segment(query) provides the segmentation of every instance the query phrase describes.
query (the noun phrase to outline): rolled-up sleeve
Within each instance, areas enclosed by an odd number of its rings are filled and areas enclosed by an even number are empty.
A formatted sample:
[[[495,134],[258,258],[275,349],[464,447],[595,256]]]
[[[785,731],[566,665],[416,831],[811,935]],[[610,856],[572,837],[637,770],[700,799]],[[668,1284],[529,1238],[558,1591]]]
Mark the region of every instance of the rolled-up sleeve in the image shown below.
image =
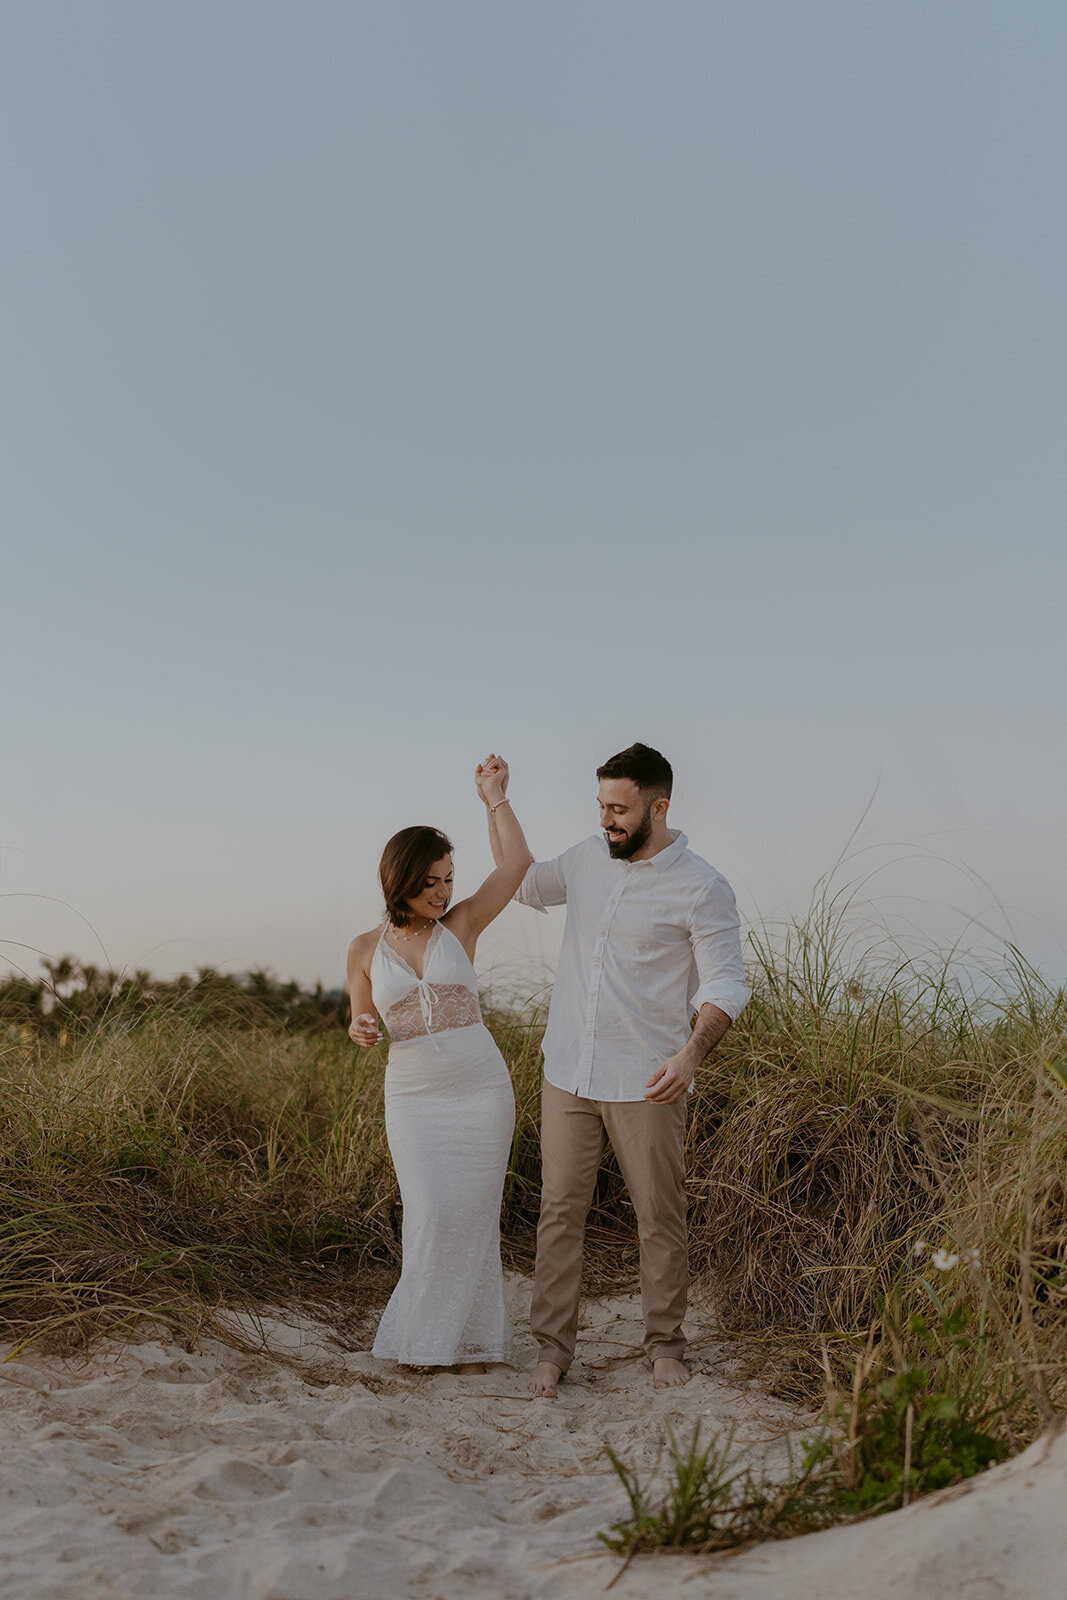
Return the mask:
[[[513,898],[518,902],[547,914],[547,906],[565,904],[567,898],[566,885],[566,863],[568,854],[548,861],[532,863]]]
[[[740,924],[733,892],[724,878],[717,876],[702,889],[695,903],[690,922],[690,935],[697,975],[697,988],[690,998],[691,1011],[698,1011],[704,1003],[712,1003],[735,1021],[752,995],[745,976],[740,933]]]

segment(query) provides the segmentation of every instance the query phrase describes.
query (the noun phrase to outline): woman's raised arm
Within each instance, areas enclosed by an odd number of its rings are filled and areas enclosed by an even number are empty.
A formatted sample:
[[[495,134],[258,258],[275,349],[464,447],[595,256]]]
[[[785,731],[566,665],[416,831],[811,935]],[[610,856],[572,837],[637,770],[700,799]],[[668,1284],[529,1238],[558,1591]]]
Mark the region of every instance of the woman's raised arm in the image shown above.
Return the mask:
[[[496,867],[475,893],[454,907],[447,915],[447,922],[473,958],[474,944],[482,931],[504,908],[513,897],[534,858],[506,793],[509,776],[508,764],[494,753],[476,767],[475,776],[478,792],[486,807],[491,849]]]

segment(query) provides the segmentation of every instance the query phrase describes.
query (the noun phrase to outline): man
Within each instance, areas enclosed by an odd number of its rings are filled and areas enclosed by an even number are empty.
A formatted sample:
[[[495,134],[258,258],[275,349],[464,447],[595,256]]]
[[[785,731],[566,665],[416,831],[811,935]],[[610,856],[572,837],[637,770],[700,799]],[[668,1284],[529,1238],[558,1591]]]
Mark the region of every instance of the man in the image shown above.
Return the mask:
[[[536,910],[567,903],[567,920],[543,1045],[545,1072],[542,1103],[542,1195],[530,1326],[541,1348],[528,1385],[535,1395],[554,1397],[575,1353],[583,1238],[606,1133],[637,1214],[645,1340],[657,1389],[688,1383],[682,1322],[686,1311],[688,1278],[684,1165],[685,1101],[697,1069],[748,1001],[734,895],[722,875],[688,849],[685,836],[666,826],[673,776],[669,761],[648,746],[636,743],[598,768],[601,836],[592,836],[559,857],[531,865],[515,898]]]

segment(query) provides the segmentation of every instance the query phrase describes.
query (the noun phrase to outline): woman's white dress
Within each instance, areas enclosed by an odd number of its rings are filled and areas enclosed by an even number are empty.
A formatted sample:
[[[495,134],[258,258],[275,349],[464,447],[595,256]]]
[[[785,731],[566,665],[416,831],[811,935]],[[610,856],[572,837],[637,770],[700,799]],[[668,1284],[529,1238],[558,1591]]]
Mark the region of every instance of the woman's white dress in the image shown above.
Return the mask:
[[[512,1338],[500,1260],[499,1222],[502,1192],[514,1125],[514,1098],[505,1062],[481,1019],[475,971],[459,940],[439,922],[425,947],[422,980],[381,936],[369,968],[374,999],[391,1036],[385,1079],[386,1133],[403,1200],[402,1275],[380,1321],[372,1355],[419,1366],[508,1359]]]

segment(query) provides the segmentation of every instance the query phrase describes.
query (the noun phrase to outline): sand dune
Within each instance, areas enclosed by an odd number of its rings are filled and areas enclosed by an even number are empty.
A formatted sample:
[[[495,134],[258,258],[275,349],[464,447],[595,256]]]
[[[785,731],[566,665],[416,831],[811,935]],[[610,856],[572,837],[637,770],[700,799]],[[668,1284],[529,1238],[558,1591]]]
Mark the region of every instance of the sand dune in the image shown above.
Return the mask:
[[[630,1459],[651,1462],[664,1420],[726,1430],[774,1465],[785,1460],[785,1438],[803,1423],[758,1390],[732,1384],[727,1353],[694,1323],[696,1377],[684,1390],[655,1393],[637,1347],[636,1302],[624,1296],[589,1305],[580,1366],[555,1403],[528,1398],[521,1369],[494,1368],[484,1377],[414,1376],[337,1347],[328,1330],[308,1319],[243,1320],[244,1331],[276,1352],[244,1353],[206,1339],[190,1353],[165,1338],[97,1347],[88,1359],[64,1360],[27,1351],[5,1364],[0,1459],[0,1590],[7,1600],[131,1600],[192,1596],[225,1600],[369,1600],[410,1596],[430,1600],[580,1600],[601,1594],[619,1569],[619,1560],[598,1547],[594,1535],[625,1511],[620,1487],[602,1455],[605,1440]],[[644,1558],[630,1566],[611,1592],[621,1599],[714,1595],[717,1600],[838,1599],[980,1600],[1066,1597],[1067,1549],[1067,1522],[1053,1505],[1065,1482],[1067,1451],[1055,1440],[960,1490],[879,1522],[756,1550],[722,1563],[684,1556]],[[522,1365],[534,1354],[523,1321],[529,1287],[517,1279],[512,1285]]]

